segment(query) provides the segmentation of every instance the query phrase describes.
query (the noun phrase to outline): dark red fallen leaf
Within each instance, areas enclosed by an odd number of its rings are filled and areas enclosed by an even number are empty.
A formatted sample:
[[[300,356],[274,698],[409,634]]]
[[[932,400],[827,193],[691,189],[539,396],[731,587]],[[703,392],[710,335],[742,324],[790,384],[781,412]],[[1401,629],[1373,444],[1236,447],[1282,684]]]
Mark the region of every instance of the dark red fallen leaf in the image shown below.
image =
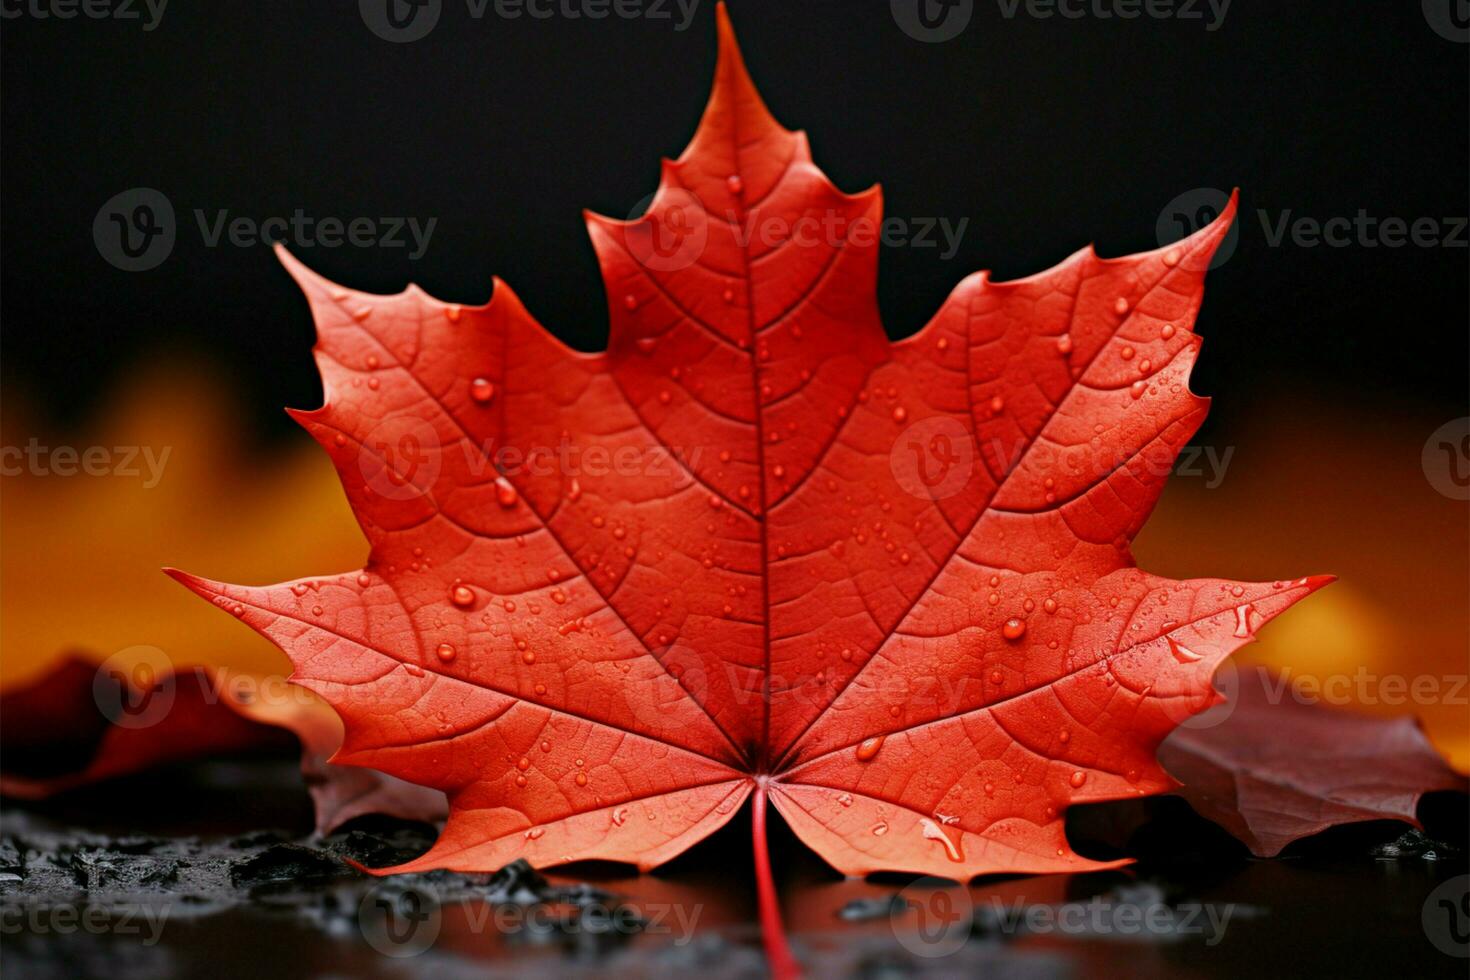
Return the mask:
[[[1236,209],[1175,246],[1115,260],[1084,249],[1050,271],[1011,283],[970,276],[917,336],[890,344],[875,300],[881,194],[839,192],[812,163],[805,136],[778,125],[751,84],[721,6],[719,63],[711,99],[692,144],[669,163],[646,215],[630,222],[587,216],[613,318],[607,352],[580,355],[555,340],[502,282],[483,308],[440,302],[416,288],[385,297],[338,287],[281,253],[312,306],[325,405],[294,415],[331,455],[372,549],[363,569],[258,588],[229,585],[175,572],[181,582],[281,645],[296,666],[293,679],[325,696],[347,726],[338,761],[369,766],[447,792],[451,818],[430,853],[386,871],[491,870],[521,856],[539,867],[598,857],[656,867],[716,831],[753,795],[756,875],[775,970],[787,973],[764,840],[768,800],[806,844],[849,875],[889,869],[962,878],[988,872],[1076,871],[1104,867],[1068,847],[1062,813],[1073,803],[1133,797],[1171,788],[1154,750],[1176,723],[1215,702],[1214,668],[1272,618],[1328,581],[1322,577],[1263,583],[1165,579],[1137,570],[1128,545],[1155,505],[1174,457],[1202,422],[1208,405],[1186,386],[1201,340],[1192,332],[1208,264]]]
[[[21,799],[38,799],[83,786],[169,764],[229,754],[287,752],[295,741],[281,729],[251,721],[223,707],[214,673],[203,668],[155,675],[145,670],[111,670],[80,657],[70,657],[28,685],[0,693],[0,746],[3,750],[3,767],[0,771],[0,793]]]
[[[1198,724],[1208,713],[1172,733],[1159,749],[1159,759],[1168,773],[1184,784],[1178,791],[1198,813],[1225,828],[1261,857],[1274,856],[1292,842],[1340,824],[1392,819],[1420,826],[1416,815],[1420,797],[1431,791],[1467,789],[1467,780],[1448,766],[1412,717],[1381,719],[1296,700],[1287,682],[1261,675],[1265,683],[1244,683],[1228,707],[1228,717],[1217,725]]]

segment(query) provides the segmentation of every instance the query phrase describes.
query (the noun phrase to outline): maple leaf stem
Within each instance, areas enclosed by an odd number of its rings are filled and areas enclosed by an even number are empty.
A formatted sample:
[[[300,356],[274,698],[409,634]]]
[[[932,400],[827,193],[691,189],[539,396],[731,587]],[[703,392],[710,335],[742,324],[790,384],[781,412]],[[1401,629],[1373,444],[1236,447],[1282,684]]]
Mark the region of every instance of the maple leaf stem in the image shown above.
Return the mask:
[[[774,980],[792,980],[800,975],[800,969],[791,952],[784,930],[769,858],[766,828],[767,790],[764,780],[760,780],[755,791],[752,823],[755,867],[757,880],[759,914],[765,951]]]

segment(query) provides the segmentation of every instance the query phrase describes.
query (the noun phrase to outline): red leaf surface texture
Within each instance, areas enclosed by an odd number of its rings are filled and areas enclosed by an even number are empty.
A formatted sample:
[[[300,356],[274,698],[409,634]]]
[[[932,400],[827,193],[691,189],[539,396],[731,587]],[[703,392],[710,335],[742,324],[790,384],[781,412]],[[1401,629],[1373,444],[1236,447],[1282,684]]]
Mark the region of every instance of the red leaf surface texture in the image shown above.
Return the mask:
[[[591,858],[658,866],[716,831],[755,793],[759,834],[768,800],[801,839],[842,873],[890,870],[965,878],[982,873],[1076,871],[1105,866],[1073,853],[1062,829],[1067,806],[1172,789],[1154,751],[1179,720],[1214,703],[1210,678],[1220,661],[1326,578],[1261,583],[1163,579],[1136,569],[1128,545],[1156,502],[1171,461],[1203,420],[1208,404],[1187,389],[1205,268],[1235,209],[1183,242],[1125,259],[1101,259],[1089,248],[1031,279],[997,283],[981,272],[962,281],[924,329],[897,344],[887,340],[875,301],[881,192],[840,193],[813,164],[805,135],[778,125],[751,84],[723,9],[713,92],[692,144],[665,165],[648,212],[632,222],[587,215],[612,317],[607,351],[579,354],[556,340],[501,281],[482,308],[440,302],[416,288],[385,297],[335,286],[281,253],[312,307],[326,404],[294,415],[331,455],[372,550],[363,569],[264,587],[227,585],[176,572],[178,579],[278,643],[295,664],[294,680],[326,697],[346,723],[337,757],[446,792],[451,815],[435,847],[393,871],[497,868],[520,856],[538,867]]]

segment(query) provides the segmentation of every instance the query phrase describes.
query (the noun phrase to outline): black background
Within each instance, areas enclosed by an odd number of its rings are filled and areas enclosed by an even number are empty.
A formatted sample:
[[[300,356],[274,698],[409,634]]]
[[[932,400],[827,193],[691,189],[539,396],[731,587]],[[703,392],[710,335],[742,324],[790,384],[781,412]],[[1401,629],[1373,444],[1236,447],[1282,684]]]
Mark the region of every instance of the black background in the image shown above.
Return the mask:
[[[705,102],[715,57],[713,2],[703,0],[688,31],[669,20],[470,19],[463,0],[447,0],[437,29],[417,43],[389,44],[368,31],[353,0],[269,4],[173,1],[152,33],[135,21],[19,18],[3,21],[3,379],[59,424],[80,420],[122,374],[164,351],[196,352],[235,382],[248,409],[235,436],[272,437],[290,430],[278,407],[319,402],[306,305],[267,247],[204,247],[193,209],[264,219],[273,215],[438,217],[428,254],[412,263],[402,248],[298,248],[309,265],[354,288],[392,293],[412,278],[438,297],[469,303],[487,299],[493,272],[505,277],[548,328],[581,349],[599,348],[606,335],[605,299],[579,214],[583,206],[621,217],[656,186],[658,157],[681,152]],[[1217,32],[1197,21],[1004,18],[994,0],[978,2],[969,28],[952,42],[920,43],[898,29],[886,2],[735,0],[731,10],[751,72],[779,120],[809,132],[817,162],[845,190],[882,182],[890,216],[970,219],[959,253],[946,262],[937,248],[887,248],[881,260],[880,304],[893,337],[916,331],[961,276],[982,267],[1005,279],[1041,270],[1091,240],[1105,256],[1154,247],[1158,214],[1174,196],[1196,187],[1243,188],[1241,238],[1235,257],[1212,274],[1199,329],[1208,340],[1193,386],[1222,407],[1295,391],[1441,418],[1463,414],[1467,399],[1467,251],[1463,248],[1268,247],[1258,214],[1443,218],[1467,214],[1467,47],[1432,32],[1419,3],[1235,2]],[[174,253],[151,272],[125,273],[105,263],[92,242],[92,220],[105,200],[135,185],[161,189],[179,214]]]

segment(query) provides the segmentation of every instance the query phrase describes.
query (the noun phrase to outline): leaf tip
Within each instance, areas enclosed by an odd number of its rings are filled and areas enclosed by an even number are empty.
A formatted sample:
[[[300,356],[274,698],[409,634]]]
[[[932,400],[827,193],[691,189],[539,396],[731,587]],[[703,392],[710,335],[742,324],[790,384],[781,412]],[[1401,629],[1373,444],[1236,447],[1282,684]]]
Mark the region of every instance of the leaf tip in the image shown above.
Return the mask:
[[[164,566],[162,572],[196,594],[206,599],[212,600],[222,593],[223,587],[220,583],[209,580],[170,566]]]

